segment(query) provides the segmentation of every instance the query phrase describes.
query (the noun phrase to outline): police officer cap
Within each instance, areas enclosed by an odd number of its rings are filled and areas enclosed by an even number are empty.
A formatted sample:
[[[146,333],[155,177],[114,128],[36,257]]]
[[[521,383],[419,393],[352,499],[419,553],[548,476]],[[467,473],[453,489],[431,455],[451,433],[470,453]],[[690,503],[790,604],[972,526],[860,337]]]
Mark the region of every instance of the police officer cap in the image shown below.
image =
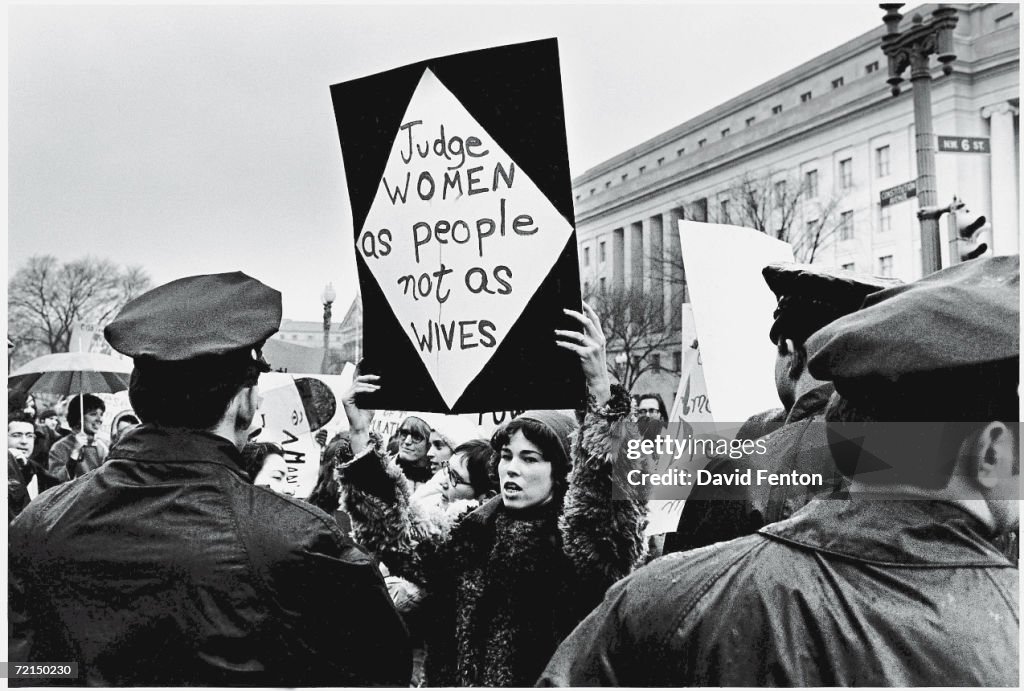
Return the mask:
[[[115,350],[136,359],[142,358],[155,363],[175,363],[261,348],[262,344],[279,329],[282,316],[281,293],[240,272],[193,276],[175,280],[145,293],[127,304],[104,331],[105,337]]]
[[[765,280],[778,299],[778,304],[773,316],[775,320],[768,335],[774,344],[781,338],[791,338],[799,343],[804,341],[809,335],[830,322],[859,308],[867,295],[892,286],[901,284],[899,280],[873,276],[840,269],[825,269],[807,264],[789,263],[773,263],[761,270]]]
[[[863,309],[835,321],[815,333],[805,344],[810,355],[808,366],[811,374],[821,380],[849,381],[865,378],[895,380],[906,375],[963,369],[1001,361],[1015,361],[1019,356],[1019,256],[1003,256],[969,261],[934,273],[914,282],[875,293],[866,299]]]

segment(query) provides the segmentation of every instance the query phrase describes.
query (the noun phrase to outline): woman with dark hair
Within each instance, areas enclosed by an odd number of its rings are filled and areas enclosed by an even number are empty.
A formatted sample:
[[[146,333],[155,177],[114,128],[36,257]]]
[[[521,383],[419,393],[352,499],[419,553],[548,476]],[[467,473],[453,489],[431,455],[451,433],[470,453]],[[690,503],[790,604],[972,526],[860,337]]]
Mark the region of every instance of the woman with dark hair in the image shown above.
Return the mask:
[[[284,458],[284,450],[279,444],[271,442],[248,442],[241,451],[243,468],[248,474],[255,486],[265,487],[279,494],[290,496],[294,495],[294,488],[290,487],[287,481],[287,465]]]
[[[559,346],[579,354],[591,397],[580,428],[571,416],[552,411],[528,411],[499,429],[492,437],[489,469],[501,493],[459,519],[445,535],[418,537],[413,530],[408,488],[397,465],[371,448],[342,468],[343,497],[358,541],[377,554],[392,572],[420,586],[425,596],[426,682],[432,686],[532,686],[560,641],[599,603],[607,587],[630,572],[643,558],[645,498],[638,492],[621,501],[612,501],[612,466],[637,434],[629,419],[630,401],[624,389],[610,387],[605,363],[604,338],[597,315],[586,305],[586,314],[565,310],[583,326],[583,332],[556,330]],[[376,376],[357,377],[357,386],[376,391]]]

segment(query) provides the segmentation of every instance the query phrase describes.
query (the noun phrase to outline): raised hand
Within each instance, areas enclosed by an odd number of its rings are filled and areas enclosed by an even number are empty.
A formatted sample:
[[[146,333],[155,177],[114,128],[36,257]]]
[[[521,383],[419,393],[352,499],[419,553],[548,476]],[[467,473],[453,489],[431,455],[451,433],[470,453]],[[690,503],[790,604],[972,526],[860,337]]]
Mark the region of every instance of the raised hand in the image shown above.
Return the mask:
[[[590,393],[596,398],[597,405],[602,405],[610,399],[610,382],[607,371],[605,350],[606,342],[598,315],[587,303],[583,303],[583,313],[564,308],[564,313],[577,320],[583,328],[583,333],[570,330],[555,330],[557,345],[573,352],[579,356]]]

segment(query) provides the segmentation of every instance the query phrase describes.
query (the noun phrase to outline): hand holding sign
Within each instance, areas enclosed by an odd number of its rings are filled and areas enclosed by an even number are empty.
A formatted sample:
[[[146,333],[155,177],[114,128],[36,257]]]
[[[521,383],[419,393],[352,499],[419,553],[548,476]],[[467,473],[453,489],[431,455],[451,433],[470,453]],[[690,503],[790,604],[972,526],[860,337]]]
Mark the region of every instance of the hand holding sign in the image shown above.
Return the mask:
[[[343,408],[349,420],[352,451],[357,454],[367,447],[369,440],[369,415],[357,406],[356,395],[374,392],[380,390],[380,376],[367,374],[355,377],[351,386],[346,392],[342,399]]]
[[[597,314],[587,303],[583,303],[584,314],[568,309],[562,310],[568,315],[579,321],[583,328],[583,333],[569,330],[554,330],[560,340],[555,340],[558,346],[576,353],[580,357],[581,363],[590,393],[595,396],[598,407],[605,404],[611,397],[605,352],[606,340]]]

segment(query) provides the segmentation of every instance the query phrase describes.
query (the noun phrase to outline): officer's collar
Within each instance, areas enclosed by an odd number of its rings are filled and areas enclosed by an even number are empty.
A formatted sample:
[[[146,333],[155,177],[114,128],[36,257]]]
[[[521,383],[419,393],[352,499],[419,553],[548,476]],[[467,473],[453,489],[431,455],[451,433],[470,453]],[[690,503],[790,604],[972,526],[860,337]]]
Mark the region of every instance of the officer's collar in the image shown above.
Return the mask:
[[[859,561],[885,565],[1012,566],[991,543],[992,535],[982,521],[954,504],[938,501],[915,499],[821,499],[808,505],[787,520],[763,527],[759,533],[769,538]]]
[[[789,424],[823,412],[835,388],[831,382],[823,382],[803,394],[796,400],[786,416],[785,424]]]
[[[211,462],[226,466],[237,472],[242,472],[241,454],[232,442],[211,432],[164,426],[149,423],[137,426],[126,432],[109,453],[109,459],[126,459],[144,462]]]

